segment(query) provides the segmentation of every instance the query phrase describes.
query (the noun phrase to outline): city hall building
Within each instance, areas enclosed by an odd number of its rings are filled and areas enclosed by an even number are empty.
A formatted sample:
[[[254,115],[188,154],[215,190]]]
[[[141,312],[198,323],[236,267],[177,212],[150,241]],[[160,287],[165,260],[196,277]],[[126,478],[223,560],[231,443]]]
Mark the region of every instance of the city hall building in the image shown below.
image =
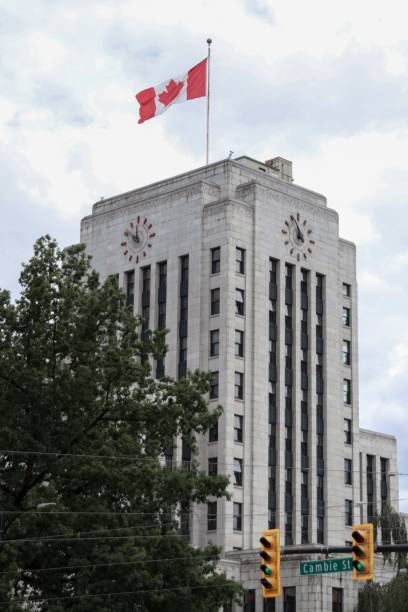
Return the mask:
[[[327,205],[326,197],[293,183],[291,162],[279,157],[263,163],[245,156],[234,160],[228,159],[95,203],[91,214],[81,221],[81,239],[102,279],[115,273],[135,312],[143,316],[143,328],[169,328],[166,358],[152,363],[152,375],[178,377],[195,368],[212,372],[209,404],[224,406],[218,425],[200,440],[199,462],[210,474],[229,474],[231,499],[213,499],[182,516],[181,526],[193,546],[202,547],[211,541],[223,549],[222,570],[242,582],[246,590],[245,611],[352,611],[357,600],[357,588],[349,572],[300,577],[300,557],[282,557],[282,597],[264,604],[260,593],[259,536],[264,529],[280,527],[282,546],[309,544],[344,545],[351,542],[351,523],[369,521],[385,502],[399,499],[395,437],[359,428],[358,385],[358,321],[355,244],[339,237],[339,214]],[[191,450],[179,441],[165,459],[177,463],[190,460]],[[377,562],[378,579],[384,564]]]

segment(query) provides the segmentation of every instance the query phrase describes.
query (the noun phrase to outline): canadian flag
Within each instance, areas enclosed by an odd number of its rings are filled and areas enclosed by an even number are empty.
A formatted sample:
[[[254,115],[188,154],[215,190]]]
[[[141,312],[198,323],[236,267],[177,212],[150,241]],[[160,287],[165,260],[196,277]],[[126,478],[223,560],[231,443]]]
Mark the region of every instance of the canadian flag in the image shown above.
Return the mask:
[[[139,104],[139,124],[166,111],[172,104],[186,101],[197,98],[206,96],[206,87],[207,57],[183,75],[177,77],[173,77],[155,87],[150,87],[141,91],[134,96]]]

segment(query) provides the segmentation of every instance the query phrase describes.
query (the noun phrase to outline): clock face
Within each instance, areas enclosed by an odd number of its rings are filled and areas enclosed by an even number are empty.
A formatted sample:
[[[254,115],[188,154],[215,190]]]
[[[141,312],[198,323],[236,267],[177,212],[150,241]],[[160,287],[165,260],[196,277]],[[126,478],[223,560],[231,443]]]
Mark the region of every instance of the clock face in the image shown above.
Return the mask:
[[[290,254],[296,257],[297,261],[306,260],[312,253],[315,242],[312,229],[308,227],[308,223],[306,219],[302,219],[299,213],[289,215],[289,219],[285,220],[282,232],[284,243],[288,248]]]
[[[135,220],[129,222],[123,233],[121,244],[123,255],[127,258],[129,262],[133,262],[137,263],[147,255],[149,250],[152,246],[152,241],[156,235],[153,229],[152,223],[149,222],[148,219],[142,216],[138,216]]]

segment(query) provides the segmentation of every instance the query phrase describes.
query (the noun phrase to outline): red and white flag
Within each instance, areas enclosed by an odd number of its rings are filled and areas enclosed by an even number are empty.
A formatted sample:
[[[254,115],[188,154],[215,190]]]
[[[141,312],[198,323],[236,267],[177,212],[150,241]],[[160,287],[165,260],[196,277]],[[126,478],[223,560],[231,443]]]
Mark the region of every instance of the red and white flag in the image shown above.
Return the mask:
[[[139,124],[166,111],[172,104],[186,101],[197,98],[206,96],[207,57],[183,75],[177,77],[173,77],[155,87],[150,87],[141,91],[134,96],[139,104]]]

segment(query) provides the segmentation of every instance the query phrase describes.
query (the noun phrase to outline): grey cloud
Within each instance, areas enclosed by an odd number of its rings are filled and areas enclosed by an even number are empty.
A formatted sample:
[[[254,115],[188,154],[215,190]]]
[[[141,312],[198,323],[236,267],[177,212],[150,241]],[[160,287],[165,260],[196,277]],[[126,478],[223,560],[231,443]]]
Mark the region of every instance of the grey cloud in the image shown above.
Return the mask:
[[[67,125],[82,127],[86,127],[92,123],[92,117],[86,111],[84,107],[68,89],[54,80],[42,78],[34,80],[34,88],[32,98],[34,107],[47,109],[52,115],[55,122]]]
[[[245,0],[245,5],[247,12],[273,25],[275,24],[275,13],[268,4],[267,0]]]
[[[0,233],[0,287],[11,291],[13,297],[17,297],[19,290],[18,279],[22,262],[26,261],[32,256],[32,245],[38,237],[47,233],[57,238],[62,247],[79,241],[79,224],[77,219],[63,217],[53,210],[42,208],[34,198],[29,195],[30,188],[42,191],[46,188],[42,180],[38,179],[25,162],[21,159],[10,157],[10,151],[2,150],[0,154],[0,181],[2,188],[0,199],[2,218]]]

